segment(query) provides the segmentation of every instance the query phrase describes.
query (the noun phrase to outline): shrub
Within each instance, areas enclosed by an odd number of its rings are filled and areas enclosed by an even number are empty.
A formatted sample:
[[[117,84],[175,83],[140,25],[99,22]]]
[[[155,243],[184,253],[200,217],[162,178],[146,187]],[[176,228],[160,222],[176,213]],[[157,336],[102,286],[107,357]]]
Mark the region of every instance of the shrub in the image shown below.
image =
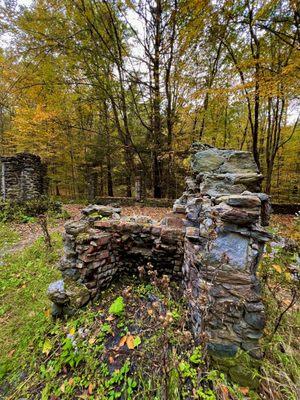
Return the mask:
[[[42,214],[48,214],[53,217],[58,218],[68,218],[68,214],[62,210],[62,205],[60,202],[51,200],[45,196],[24,202],[0,202],[0,221],[4,222],[11,221],[15,221],[24,223],[29,222],[33,222],[35,217]]]

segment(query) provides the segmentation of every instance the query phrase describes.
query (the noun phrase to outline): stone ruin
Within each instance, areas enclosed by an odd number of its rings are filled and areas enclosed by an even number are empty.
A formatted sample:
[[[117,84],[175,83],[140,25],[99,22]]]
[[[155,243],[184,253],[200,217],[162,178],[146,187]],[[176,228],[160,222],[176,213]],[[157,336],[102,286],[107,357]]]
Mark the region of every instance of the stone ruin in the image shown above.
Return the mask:
[[[183,282],[190,309],[190,320],[196,343],[205,342],[213,359],[228,370],[232,379],[241,382],[242,374],[225,361],[242,353],[247,353],[251,360],[260,359],[262,355],[258,343],[263,334],[265,316],[259,281],[256,270],[265,245],[271,236],[261,227],[268,224],[269,208],[268,196],[260,192],[260,184],[263,178],[259,172],[251,154],[245,151],[223,150],[196,143],[191,146],[191,176],[186,179],[186,189],[181,198],[175,201],[173,210],[159,224],[146,217],[120,218],[121,209],[95,205],[84,208],[82,220],[67,223],[65,227],[64,254],[60,264],[63,280],[52,283],[48,290],[49,298],[54,302],[53,311],[55,315],[68,314],[95,298],[115,279],[119,279],[125,274],[137,274],[138,268],[151,263],[158,272]]]
[[[0,157],[0,193],[3,201],[22,202],[37,198],[46,191],[45,182],[46,168],[42,163],[40,157],[29,153],[19,153],[14,156],[6,157]]]

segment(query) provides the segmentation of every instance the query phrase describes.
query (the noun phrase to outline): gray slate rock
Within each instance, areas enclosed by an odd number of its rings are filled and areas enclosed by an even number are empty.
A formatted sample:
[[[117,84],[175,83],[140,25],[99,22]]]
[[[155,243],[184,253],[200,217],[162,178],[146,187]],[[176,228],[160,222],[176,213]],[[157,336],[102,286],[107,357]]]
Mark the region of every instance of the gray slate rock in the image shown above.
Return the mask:
[[[47,294],[50,300],[54,303],[59,305],[63,305],[67,303],[69,300],[65,290],[64,280],[57,280],[59,281],[52,282],[49,286],[47,292]]]
[[[213,148],[212,149],[208,149],[203,151],[198,152],[192,156],[191,163],[191,167],[193,171],[198,173],[203,172],[209,172],[217,170],[225,161],[225,158],[221,156],[218,150]]]

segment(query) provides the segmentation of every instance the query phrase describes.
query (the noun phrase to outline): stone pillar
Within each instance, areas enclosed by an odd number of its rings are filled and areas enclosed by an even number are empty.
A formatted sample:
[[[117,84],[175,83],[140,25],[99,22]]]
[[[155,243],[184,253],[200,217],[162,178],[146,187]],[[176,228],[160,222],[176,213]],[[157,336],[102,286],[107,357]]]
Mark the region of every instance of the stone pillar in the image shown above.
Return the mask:
[[[242,354],[257,359],[262,357],[258,342],[263,333],[265,322],[264,306],[262,302],[259,280],[256,274],[258,263],[263,251],[264,244],[271,236],[260,226],[267,223],[268,197],[260,192],[260,185],[262,178],[251,154],[243,151],[222,150],[196,143],[192,146],[191,175],[186,181],[187,187],[181,198],[174,203],[174,212],[181,212],[184,206],[186,214],[186,232],[183,271],[185,285],[190,306],[192,323],[196,340],[207,344],[207,348],[214,360],[229,373],[234,381],[240,375],[239,383],[251,385],[241,371],[237,372],[238,361],[232,364],[231,358],[238,357]]]
[[[135,198],[137,202],[141,202],[142,200],[142,171],[139,171],[135,178]]]
[[[11,157],[0,157],[1,173],[1,198],[5,201],[21,202],[37,198],[42,194],[44,194],[45,186],[44,180],[46,172],[45,166],[41,162],[40,157],[27,153],[21,153]]]

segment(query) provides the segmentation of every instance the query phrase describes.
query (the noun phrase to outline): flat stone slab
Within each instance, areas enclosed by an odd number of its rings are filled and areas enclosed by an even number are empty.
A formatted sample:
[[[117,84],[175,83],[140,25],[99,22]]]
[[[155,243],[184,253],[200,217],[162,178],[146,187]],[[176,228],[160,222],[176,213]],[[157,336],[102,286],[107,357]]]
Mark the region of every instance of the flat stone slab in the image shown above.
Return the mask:
[[[240,270],[245,269],[247,265],[249,240],[248,238],[243,236],[236,233],[222,233],[212,242],[211,249],[208,255],[208,261],[215,265],[227,263],[227,264]]]

